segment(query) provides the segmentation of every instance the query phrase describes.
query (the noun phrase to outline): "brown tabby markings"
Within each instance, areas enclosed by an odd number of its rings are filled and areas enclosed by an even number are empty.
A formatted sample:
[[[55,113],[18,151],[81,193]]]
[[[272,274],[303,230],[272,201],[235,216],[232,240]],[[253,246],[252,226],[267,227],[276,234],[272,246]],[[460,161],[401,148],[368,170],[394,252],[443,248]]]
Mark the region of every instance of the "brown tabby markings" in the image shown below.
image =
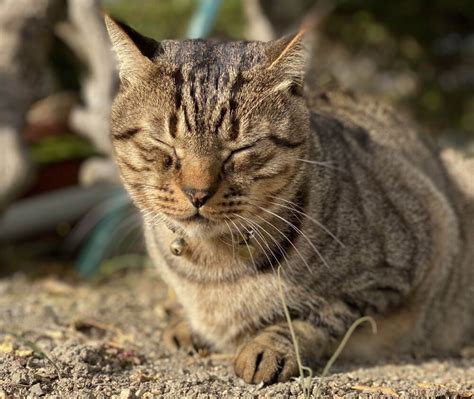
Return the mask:
[[[271,42],[155,41],[145,38],[127,26],[106,20],[119,63],[122,86],[114,105],[112,119],[112,139],[125,187],[145,216],[146,239],[149,252],[164,279],[175,290],[187,322],[177,323],[176,335],[166,333],[167,341],[182,340],[189,345],[191,336],[216,349],[235,351],[235,372],[249,383],[285,381],[299,372],[279,294],[280,283],[274,271],[281,265],[283,271],[281,280],[305,364],[317,367],[330,354],[353,321],[365,314],[376,317],[380,331],[375,339],[362,330],[354,339],[344,355],[354,358],[379,358],[396,353],[453,353],[474,338],[474,187],[471,183],[474,163],[461,161],[456,153],[440,156],[419,135],[415,126],[386,105],[351,93],[332,91],[302,96],[305,56],[300,35]],[[177,240],[186,242],[179,257],[172,255],[169,248]]]

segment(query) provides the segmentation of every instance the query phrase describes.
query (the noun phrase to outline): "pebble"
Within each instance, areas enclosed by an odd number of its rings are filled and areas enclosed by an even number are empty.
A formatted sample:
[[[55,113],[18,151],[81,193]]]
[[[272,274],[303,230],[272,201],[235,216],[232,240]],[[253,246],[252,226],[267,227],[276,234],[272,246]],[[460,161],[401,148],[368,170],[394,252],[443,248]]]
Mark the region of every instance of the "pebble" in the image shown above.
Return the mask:
[[[45,395],[41,387],[40,383],[36,383],[38,384],[34,384],[30,389],[29,392],[34,395],[39,396]]]
[[[71,309],[82,314],[92,314],[98,321],[113,324],[118,331],[94,341],[71,330],[64,330],[62,325],[44,324],[44,320],[34,317],[37,313],[42,314],[41,307],[53,305],[42,302],[41,291],[31,289],[30,283],[9,279],[8,296],[0,301],[0,314],[8,315],[0,319],[0,329],[13,325],[24,331],[31,331],[30,338],[35,341],[55,329],[65,332],[51,336],[51,347],[48,352],[61,369],[63,377],[58,379],[53,367],[43,360],[30,370],[13,355],[0,353],[0,381],[10,383],[0,388],[0,399],[9,397],[36,398],[41,395],[50,397],[87,399],[98,398],[132,399],[175,398],[226,398],[303,398],[300,381],[260,387],[246,384],[235,376],[230,362],[213,366],[192,360],[183,353],[167,354],[159,342],[150,339],[150,334],[142,331],[162,329],[162,323],[154,313],[151,301],[158,303],[164,291],[157,280],[146,275],[129,274],[114,279],[113,286],[107,284],[90,287],[84,283],[77,291],[74,287],[69,296],[61,296],[60,304],[54,310],[60,320],[70,320]],[[321,396],[325,398],[382,398],[392,388],[400,398],[431,397],[447,395],[460,398],[474,396],[474,357],[461,357],[438,359],[412,359],[368,365],[359,364],[353,365],[344,364],[342,360],[337,362],[332,373],[322,380]],[[119,367],[118,355],[105,354],[104,349],[110,348],[112,338],[117,341],[112,344],[124,346],[125,350],[132,349],[144,356],[144,364]],[[356,390],[353,386],[365,386],[373,390]],[[315,378],[312,382],[313,394],[319,379]],[[134,374],[146,377],[134,378]],[[126,301],[122,296],[127,292]],[[30,314],[24,310],[30,308]],[[2,309],[14,310],[6,312]]]
[[[19,371],[14,372],[11,378],[13,384],[26,384],[28,383],[27,374],[26,372],[22,370],[17,370]]]
[[[120,394],[119,398],[122,399],[131,399],[135,397],[135,396],[132,390],[130,389],[123,389]]]

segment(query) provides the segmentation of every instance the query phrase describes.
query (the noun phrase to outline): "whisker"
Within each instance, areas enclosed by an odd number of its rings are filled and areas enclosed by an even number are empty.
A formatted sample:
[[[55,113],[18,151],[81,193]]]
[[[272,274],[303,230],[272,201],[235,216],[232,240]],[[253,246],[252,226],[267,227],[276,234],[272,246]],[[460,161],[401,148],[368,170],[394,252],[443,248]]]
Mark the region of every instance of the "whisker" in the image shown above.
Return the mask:
[[[235,253],[234,240],[234,236],[231,228],[229,224],[226,219],[228,219],[229,218],[225,217],[224,222],[225,222],[228,229],[231,235],[232,254],[232,261],[235,262]]]
[[[298,158],[297,161],[306,163],[323,167],[330,169],[341,171],[345,171],[337,166],[334,161],[318,161],[300,158]]]
[[[289,267],[289,260],[287,254],[287,252],[273,236],[273,235],[268,232],[263,226],[259,225],[258,225],[260,229],[262,229],[265,234],[270,238],[278,249],[280,253],[283,257],[287,266]],[[270,250],[270,251],[277,262],[279,267],[283,270],[283,274],[285,271],[281,262],[271,249]],[[259,218],[266,223],[267,221],[263,218],[258,215]]]
[[[164,217],[160,215],[155,215],[149,223],[149,224],[153,226],[157,226],[159,223],[164,221]]]
[[[292,223],[288,221],[284,218],[277,214],[264,208],[259,206],[259,205],[254,204],[257,208],[274,216],[281,220],[296,231],[299,234],[304,238],[313,249],[327,268],[331,268],[320,252],[317,248],[311,241],[304,232],[303,232],[297,227]],[[311,271],[310,267],[308,271]],[[292,245],[294,245],[293,242]]]
[[[130,252],[131,250],[140,238],[142,229],[140,228],[143,222],[141,214],[133,210],[115,227],[115,234],[119,234],[119,237],[113,240],[113,256],[116,253],[120,253],[120,251]],[[132,233],[139,233],[132,236]],[[125,244],[127,244],[125,249]]]
[[[270,252],[277,261],[278,263],[278,259],[273,253],[270,247],[263,236],[258,229],[259,226],[247,219],[241,216],[237,215],[235,215],[241,218],[248,223],[251,228],[260,236],[263,242],[267,247]],[[275,272],[273,265],[267,253],[256,237],[255,238],[256,242],[262,250],[262,251],[266,257],[271,267],[273,272]]]
[[[156,213],[156,211],[151,210],[146,212],[142,212],[142,217],[145,223],[149,225],[154,227],[158,225],[158,223],[164,222],[165,224],[167,223],[165,217],[165,216],[160,213]]]
[[[160,194],[156,192],[152,192],[148,193],[141,193],[135,194],[135,197],[141,199],[148,199],[159,200],[168,203],[176,203],[176,201],[172,198],[167,198]]]
[[[258,273],[258,269],[256,263],[249,245],[248,244],[247,240],[243,235],[243,240],[246,246],[253,264],[255,272]],[[240,226],[245,230],[246,230],[246,226],[241,223],[239,223]]]
[[[132,186],[137,187],[148,187],[152,188],[159,189],[161,190],[161,186],[156,185],[152,185],[143,183],[135,182],[132,182],[128,183]]]
[[[287,206],[273,202],[270,202],[270,203],[293,211],[301,215],[306,217],[306,218],[314,223],[324,231],[332,238],[342,247],[344,248],[346,247],[344,243],[337,238],[333,233],[322,224],[314,218],[310,216],[306,213],[297,209],[293,208],[296,207],[302,209],[302,208],[293,202],[282,198],[277,197],[272,195],[272,197],[278,200],[283,201],[290,204],[294,206],[294,207]]]
[[[245,237],[238,227],[236,223],[233,220],[229,219],[229,220],[235,227],[238,232],[241,236],[246,245],[251,259],[256,273],[258,273],[258,271],[251,251],[245,238]]]
[[[270,222],[264,218],[259,215],[255,215],[258,217],[264,222],[269,225],[273,228],[290,244],[301,259],[310,273],[312,272],[311,268],[307,262],[305,258],[298,249],[291,241],[280,229]]]
[[[289,265],[289,261],[287,256],[287,252],[273,236],[273,235],[268,232],[264,227],[255,223],[272,241],[278,249],[282,255],[287,265]],[[269,249],[275,259],[282,268],[284,270],[279,259],[276,256],[270,248]],[[265,219],[258,215],[257,215],[262,221],[268,224],[269,224],[269,222],[265,220]],[[285,237],[283,233],[277,229],[277,231]]]

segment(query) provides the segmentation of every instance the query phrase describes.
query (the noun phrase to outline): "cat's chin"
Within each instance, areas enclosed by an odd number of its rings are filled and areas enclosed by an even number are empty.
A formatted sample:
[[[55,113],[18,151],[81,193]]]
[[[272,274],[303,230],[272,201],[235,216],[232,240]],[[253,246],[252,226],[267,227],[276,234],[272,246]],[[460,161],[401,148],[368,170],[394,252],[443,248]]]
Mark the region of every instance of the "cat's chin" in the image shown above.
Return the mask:
[[[191,238],[209,239],[223,234],[223,229],[222,224],[197,214],[196,215],[182,219],[167,218],[167,227],[174,231]]]
[[[218,223],[204,219],[194,220],[193,219],[180,223],[181,227],[188,237],[194,237],[202,239],[208,239],[222,234],[222,227]]]
[[[184,230],[187,236],[191,238],[208,239],[212,238],[218,235],[219,235],[219,233],[217,229],[209,227],[203,226],[189,226],[185,228],[184,229]]]

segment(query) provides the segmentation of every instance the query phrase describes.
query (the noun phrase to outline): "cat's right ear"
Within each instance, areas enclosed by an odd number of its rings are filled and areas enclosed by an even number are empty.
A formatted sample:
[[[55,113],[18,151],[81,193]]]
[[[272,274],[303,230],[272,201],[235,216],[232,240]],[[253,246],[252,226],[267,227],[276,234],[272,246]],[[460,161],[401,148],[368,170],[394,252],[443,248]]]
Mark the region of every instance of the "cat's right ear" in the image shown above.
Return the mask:
[[[144,36],[125,24],[114,20],[110,16],[105,15],[105,22],[118,62],[119,72],[120,78],[123,83],[130,83],[141,78],[152,66],[152,61],[159,51],[160,44],[152,39]]]

